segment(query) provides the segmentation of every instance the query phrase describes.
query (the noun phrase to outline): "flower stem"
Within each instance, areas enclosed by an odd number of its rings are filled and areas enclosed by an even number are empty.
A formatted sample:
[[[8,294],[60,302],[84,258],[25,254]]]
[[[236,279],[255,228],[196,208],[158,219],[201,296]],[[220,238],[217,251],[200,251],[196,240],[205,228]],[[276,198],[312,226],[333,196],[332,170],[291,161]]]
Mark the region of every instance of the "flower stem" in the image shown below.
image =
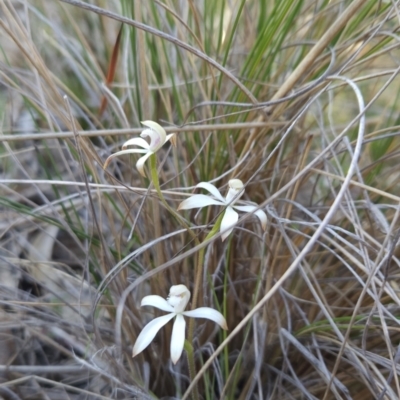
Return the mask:
[[[196,370],[194,358],[194,353],[193,349],[192,342],[189,342],[189,340],[185,340],[184,348],[186,351],[188,361],[189,375],[191,381],[193,380],[196,375]],[[193,400],[199,400],[198,386],[196,385],[192,393],[192,396]]]
[[[161,191],[156,163],[156,156],[157,155],[153,154],[150,157],[150,165],[151,179],[154,186],[160,199],[166,208],[174,215],[175,215],[175,213],[166,201]]]
[[[197,261],[197,264],[195,280],[192,301],[192,309],[196,309],[198,297],[203,271],[205,251],[205,246],[199,250]],[[193,380],[196,372],[195,365],[193,348],[188,354],[189,371],[190,379]],[[224,213],[221,213],[213,227],[204,240],[206,241],[212,238],[219,230]],[[193,343],[194,329],[194,319],[192,318],[189,323],[188,332],[188,343],[191,344]],[[193,399],[198,400],[198,390],[197,385],[193,392]]]
[[[150,163],[151,179],[155,189],[161,201],[168,211],[173,215],[175,219],[185,227],[194,240],[196,245],[200,244],[199,240],[196,235],[176,211],[169,206],[163,195],[160,187],[158,173],[156,165],[156,155],[152,154],[150,157]],[[190,379],[192,381],[196,375],[195,359],[192,345],[194,333],[194,319],[192,318],[189,323],[188,334],[188,339],[185,343],[185,348],[187,353]],[[192,302],[192,309],[196,309],[203,270],[205,251],[205,246],[198,251],[197,264]],[[205,241],[211,239],[219,230],[224,213],[221,213],[213,227],[204,240]],[[199,396],[197,384],[192,393],[194,400],[198,400]]]
[[[185,222],[177,212],[169,206],[165,199],[163,195],[160,187],[158,173],[156,165],[156,155],[152,154],[150,157],[150,165],[151,179],[155,189],[161,201],[168,211],[172,214],[175,219],[185,227],[195,242],[196,245],[199,245],[200,243],[196,235],[192,230]],[[196,371],[193,347],[192,348],[193,330],[193,319],[190,319],[189,328],[189,332],[192,332],[187,341],[185,341],[185,348],[187,353],[189,373],[190,379],[193,380],[196,375]],[[192,393],[193,400],[199,400],[199,396],[197,384]],[[196,281],[198,281],[198,284],[195,285],[195,295],[197,300],[198,291],[197,287],[200,281],[197,280],[201,278],[201,270],[200,274],[196,273]],[[203,251],[203,257],[204,255],[204,248],[199,251]]]
[[[169,206],[164,197],[160,187],[158,173],[156,163],[156,155],[152,154],[150,157],[150,165],[151,179],[154,187],[161,201],[166,208],[179,223],[182,224],[196,242],[196,245],[199,244],[198,238],[195,234],[186,223],[183,219],[174,209]]]
[[[199,250],[197,262],[196,275],[194,288],[192,300],[192,309],[196,308],[197,304],[197,301],[199,290],[201,279],[203,273],[203,269],[205,250],[205,246]],[[204,240],[204,242],[212,238],[219,231],[221,223],[224,213],[221,213],[213,227]]]

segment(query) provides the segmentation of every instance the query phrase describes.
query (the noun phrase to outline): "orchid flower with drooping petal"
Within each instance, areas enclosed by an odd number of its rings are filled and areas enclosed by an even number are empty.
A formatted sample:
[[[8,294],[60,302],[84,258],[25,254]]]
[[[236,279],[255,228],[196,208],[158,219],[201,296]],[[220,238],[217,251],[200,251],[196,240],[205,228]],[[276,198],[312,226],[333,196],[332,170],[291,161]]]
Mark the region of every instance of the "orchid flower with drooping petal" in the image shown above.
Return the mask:
[[[145,161],[153,154],[159,150],[167,141],[171,140],[172,144],[175,145],[175,134],[166,135],[164,128],[154,121],[142,121],[141,123],[148,128],[143,130],[141,134],[140,133],[141,138],[134,138],[130,139],[123,144],[122,150],[111,155],[107,159],[104,165],[104,169],[107,167],[112,158],[121,155],[133,153],[145,153],[136,163],[136,167],[141,175],[145,177],[144,166]],[[127,146],[135,145],[140,147],[143,149],[127,149]],[[150,136],[150,144],[142,138]]]
[[[264,211],[260,210],[257,205],[237,205],[235,204],[244,193],[244,186],[241,180],[237,179],[233,179],[229,181],[229,189],[225,199],[215,186],[208,182],[201,182],[195,187],[206,189],[213,197],[207,195],[199,194],[193,195],[179,204],[178,210],[182,210],[205,207],[211,205],[221,205],[227,207],[221,222],[220,231],[222,234],[222,242],[229,236],[237,222],[239,217],[236,210],[248,213],[254,212],[260,221],[264,231],[266,229],[267,221],[267,217]]]
[[[167,300],[157,295],[153,295],[145,296],[141,302],[141,306],[152,306],[168,312],[169,314],[156,318],[148,323],[143,329],[139,335],[133,348],[133,353],[132,357],[134,357],[144,350],[151,342],[154,338],[159,330],[173,318],[176,317],[173,327],[171,339],[170,351],[172,361],[175,365],[180,357],[184,348],[185,334],[185,328],[186,324],[184,316],[198,318],[205,318],[214,321],[224,329],[228,330],[226,321],[222,314],[216,310],[208,307],[202,307],[189,311],[184,311],[191,295],[190,292],[184,284],[171,286]]]

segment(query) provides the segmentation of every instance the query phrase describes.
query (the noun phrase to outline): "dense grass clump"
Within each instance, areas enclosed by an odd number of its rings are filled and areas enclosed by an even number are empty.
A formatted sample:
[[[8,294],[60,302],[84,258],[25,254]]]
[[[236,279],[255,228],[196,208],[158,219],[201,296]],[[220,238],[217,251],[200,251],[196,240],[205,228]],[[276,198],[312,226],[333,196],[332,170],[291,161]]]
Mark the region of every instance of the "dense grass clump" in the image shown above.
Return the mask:
[[[399,399],[400,277],[399,81],[400,5],[399,1],[353,0],[142,1],[6,0],[0,2],[0,298],[1,302],[0,395],[8,399],[294,399]],[[183,284],[192,292],[186,311],[205,306],[218,310],[227,321],[227,332],[206,319],[187,319],[185,350],[176,365],[170,360],[171,322],[165,325],[145,350],[132,359],[132,347],[146,323],[166,313],[140,305],[144,295],[167,297],[171,286]],[[141,174],[135,166],[142,154],[123,154],[105,161],[145,129],[142,121],[155,121],[175,136],[152,147]],[[212,183],[223,197],[202,207],[182,207],[193,194],[209,195],[209,185],[196,186],[201,182]],[[238,221],[229,236],[222,233],[232,206],[239,214]]]

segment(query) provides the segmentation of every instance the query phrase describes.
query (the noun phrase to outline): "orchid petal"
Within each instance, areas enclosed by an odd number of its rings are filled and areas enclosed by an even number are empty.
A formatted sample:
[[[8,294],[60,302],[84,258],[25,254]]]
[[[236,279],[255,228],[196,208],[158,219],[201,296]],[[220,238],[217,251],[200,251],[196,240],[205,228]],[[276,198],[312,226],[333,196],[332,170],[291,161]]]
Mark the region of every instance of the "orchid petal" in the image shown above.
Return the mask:
[[[243,212],[250,213],[254,212],[258,207],[254,205],[242,205],[244,206],[235,205],[234,207],[235,209]]]
[[[181,356],[184,347],[185,335],[185,331],[186,323],[184,318],[181,314],[177,314],[176,319],[174,323],[172,332],[170,350],[172,363],[173,362],[175,365]]]
[[[215,186],[208,182],[201,182],[195,186],[198,188],[202,188],[205,189],[209,192],[216,198],[225,204],[226,202],[224,198],[219,191]]]
[[[238,213],[230,206],[226,208],[225,213],[222,219],[220,228],[220,232],[223,232],[222,237],[222,241],[223,241],[229,236],[238,220]]]
[[[264,211],[263,211],[256,206],[251,205],[243,206],[236,206],[235,204],[234,208],[240,211],[244,212],[253,213],[257,216],[261,223],[263,230],[265,230],[267,225],[267,217]]]
[[[145,140],[141,138],[137,137],[130,139],[123,144],[122,149],[126,149],[127,146],[135,145],[143,148],[147,150],[150,148],[149,143]]]
[[[153,154],[155,154],[151,151],[148,151],[147,154],[146,154],[137,161],[136,166],[136,167],[141,175],[144,177],[146,177],[146,175],[144,171],[144,164],[149,157]]]
[[[196,318],[205,318],[213,321],[219,325],[225,330],[227,330],[228,329],[226,321],[222,314],[216,310],[208,307],[201,307],[194,310],[188,311],[186,311],[182,313],[184,316]]]
[[[157,123],[153,121],[142,121],[141,123],[151,129],[146,129],[141,133],[140,137],[145,137],[149,136],[151,141],[150,143],[150,147],[149,148],[154,152],[155,152],[160,148],[163,146],[166,141],[166,133],[163,127],[162,127]]]
[[[152,306],[164,311],[169,312],[174,312],[174,308],[163,298],[161,296],[155,295],[148,295],[143,298],[141,302],[141,306]]]
[[[134,357],[145,349],[151,342],[154,338],[158,331],[174,317],[176,313],[172,313],[156,318],[148,323],[143,329],[137,338],[137,339],[133,348],[133,352],[132,357]]]
[[[259,219],[263,230],[265,231],[267,227],[267,216],[265,212],[259,209],[254,212],[255,214],[258,218]]]
[[[211,205],[225,205],[225,204],[217,200],[216,200],[209,196],[201,194],[197,194],[190,197],[181,202],[179,206],[178,205],[178,210],[182,210],[205,207]]]
[[[104,164],[103,168],[106,169],[112,159],[117,156],[133,153],[146,153],[147,151],[148,150],[132,149],[126,149],[128,150],[123,150],[110,155],[106,160]]]

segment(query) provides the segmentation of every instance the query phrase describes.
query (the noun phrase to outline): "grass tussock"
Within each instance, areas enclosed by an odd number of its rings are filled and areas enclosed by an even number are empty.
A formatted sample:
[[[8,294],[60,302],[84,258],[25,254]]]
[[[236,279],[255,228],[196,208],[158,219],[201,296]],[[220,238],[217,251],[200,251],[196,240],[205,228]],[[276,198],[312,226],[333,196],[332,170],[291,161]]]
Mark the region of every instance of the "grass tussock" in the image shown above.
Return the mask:
[[[355,0],[338,2],[315,0],[174,2],[169,0],[138,2],[7,0],[0,2],[0,314],[0,396],[6,399],[148,399],[158,398],[231,399],[400,399],[399,205],[399,44],[400,5],[398,1]],[[147,321],[166,313],[139,304],[144,296],[152,294],[166,298],[172,285],[185,284],[192,293],[191,307],[213,307],[224,315],[230,330],[224,331],[208,320],[198,319],[188,322],[185,350],[176,366],[170,361],[171,322],[162,328],[148,348],[132,359],[132,347]],[[194,193],[207,193],[194,187],[201,182],[212,182],[225,197],[230,179],[240,179],[246,187],[242,200],[259,205],[269,218],[265,232],[254,214],[241,213],[236,227],[224,242],[216,229],[225,208],[213,205],[199,210],[176,211],[180,203]],[[121,155],[102,168],[106,158],[143,130],[140,121],[155,120],[176,136],[176,146],[165,145],[156,153],[159,188],[149,161],[145,165],[145,178],[134,167],[140,155]]]

